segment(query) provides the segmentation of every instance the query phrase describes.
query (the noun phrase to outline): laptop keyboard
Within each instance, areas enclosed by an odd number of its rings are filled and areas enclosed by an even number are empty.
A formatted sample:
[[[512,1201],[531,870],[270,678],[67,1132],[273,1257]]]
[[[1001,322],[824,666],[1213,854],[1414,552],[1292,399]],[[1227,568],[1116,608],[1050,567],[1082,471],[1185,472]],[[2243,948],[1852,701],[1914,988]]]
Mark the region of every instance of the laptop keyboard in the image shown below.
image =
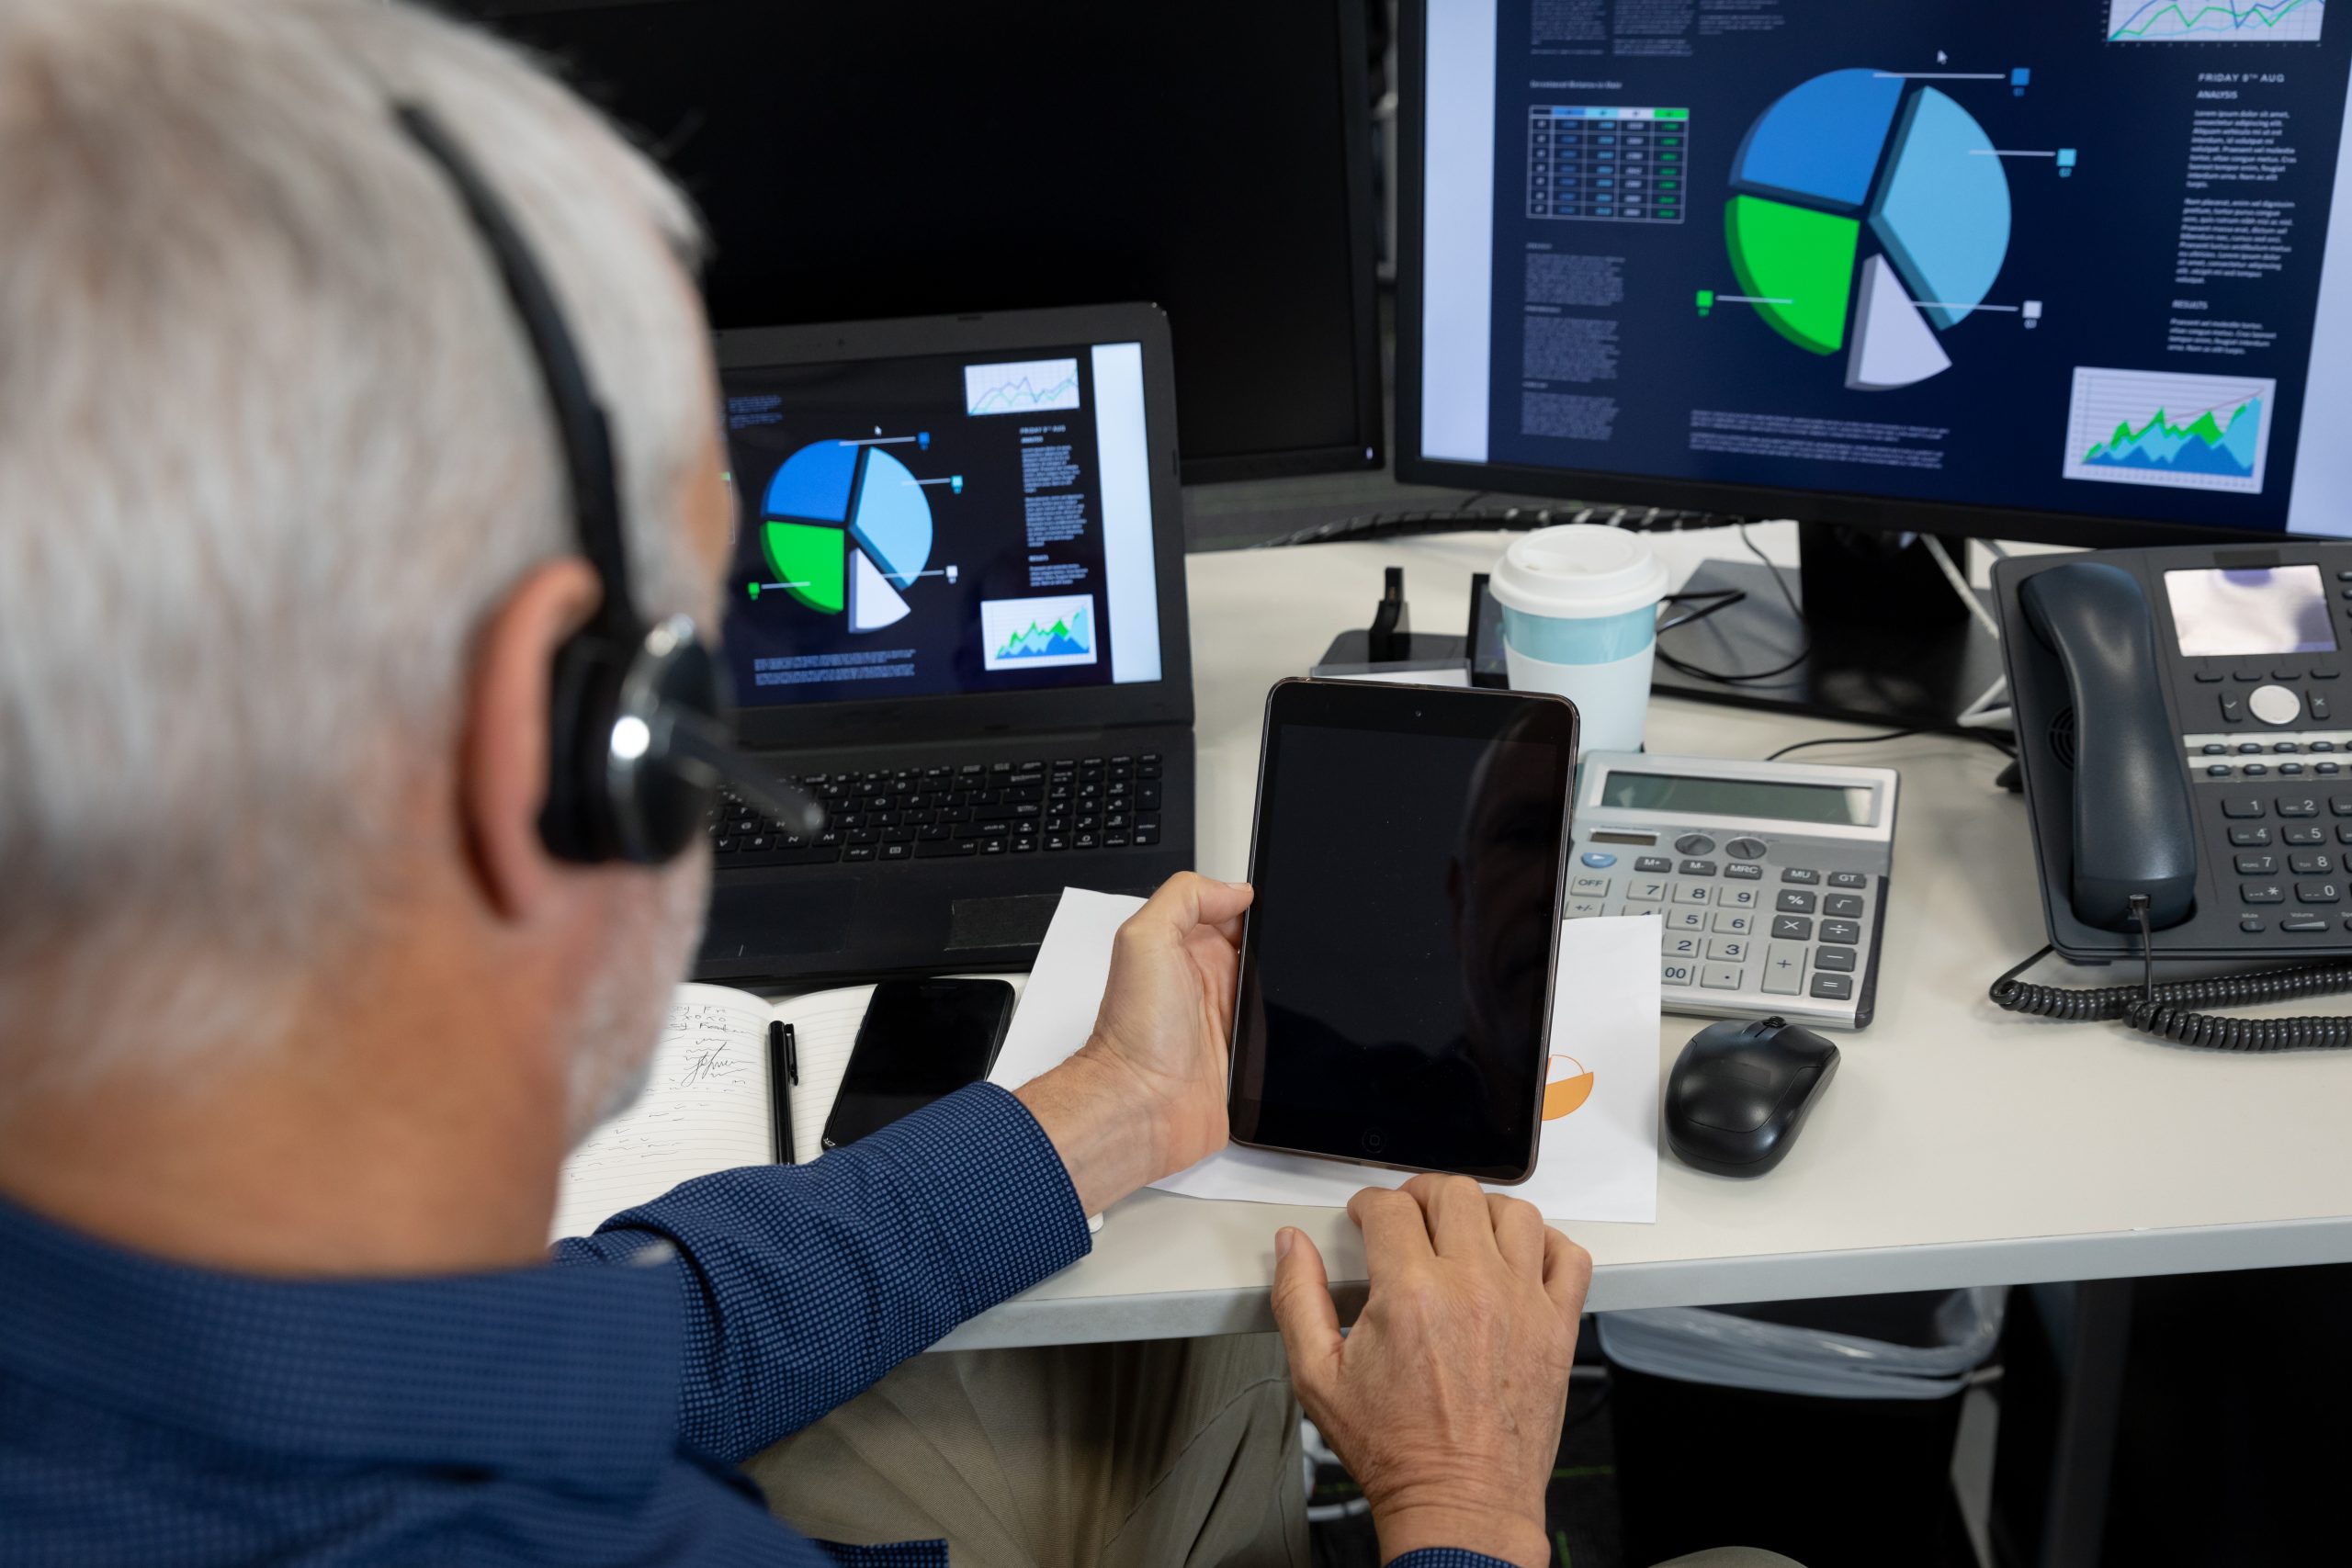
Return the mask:
[[[807,838],[785,832],[759,809],[722,791],[707,824],[718,868],[870,862],[1148,847],[1160,843],[1162,797],[1161,754],[1143,754],[942,764],[799,775],[793,781],[820,798],[828,815],[823,831]]]

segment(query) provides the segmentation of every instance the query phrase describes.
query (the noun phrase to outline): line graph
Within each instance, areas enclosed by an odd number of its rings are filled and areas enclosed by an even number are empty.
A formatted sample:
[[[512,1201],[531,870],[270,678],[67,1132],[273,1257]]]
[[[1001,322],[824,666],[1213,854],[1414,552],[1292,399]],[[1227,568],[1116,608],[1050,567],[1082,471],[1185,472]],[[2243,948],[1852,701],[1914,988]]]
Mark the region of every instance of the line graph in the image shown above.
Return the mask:
[[[2110,0],[2108,37],[2109,42],[2241,42],[2317,41],[2321,39],[2325,0]]]
[[[966,366],[964,372],[967,416],[977,416],[1079,409],[1081,403],[1076,358]]]

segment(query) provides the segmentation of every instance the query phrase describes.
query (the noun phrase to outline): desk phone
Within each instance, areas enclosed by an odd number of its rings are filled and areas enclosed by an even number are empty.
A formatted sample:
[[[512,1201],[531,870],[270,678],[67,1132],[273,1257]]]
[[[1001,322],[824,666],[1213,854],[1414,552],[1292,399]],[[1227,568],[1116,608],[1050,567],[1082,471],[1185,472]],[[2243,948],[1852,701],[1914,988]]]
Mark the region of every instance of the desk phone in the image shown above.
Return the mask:
[[[2142,899],[2156,958],[2339,957],[2352,954],[2352,906],[2342,867],[2352,833],[2352,544],[2301,540],[2276,544],[2157,547],[2001,560],[1993,576],[2017,723],[2020,761],[2052,947],[2070,959],[2092,962],[2138,956]]]
[[[1710,1017],[1777,1017],[1856,1031],[1871,1021],[1892,852],[1899,775],[1888,769],[1590,751],[1584,757],[1574,817],[1567,918],[1656,913],[1663,917],[1662,1001],[1665,1010]]]

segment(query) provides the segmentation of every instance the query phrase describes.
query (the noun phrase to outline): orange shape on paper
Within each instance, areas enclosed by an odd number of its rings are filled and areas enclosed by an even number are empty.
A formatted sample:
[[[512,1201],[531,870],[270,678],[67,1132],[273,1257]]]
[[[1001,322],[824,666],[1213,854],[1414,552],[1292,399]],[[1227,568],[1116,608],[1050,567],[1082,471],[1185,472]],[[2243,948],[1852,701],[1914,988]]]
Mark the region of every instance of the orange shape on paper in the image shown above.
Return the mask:
[[[1565,1117],[1578,1110],[1589,1099],[1594,1080],[1593,1074],[1574,1057],[1562,1055],[1550,1057],[1547,1062],[1542,1119],[1548,1122]]]

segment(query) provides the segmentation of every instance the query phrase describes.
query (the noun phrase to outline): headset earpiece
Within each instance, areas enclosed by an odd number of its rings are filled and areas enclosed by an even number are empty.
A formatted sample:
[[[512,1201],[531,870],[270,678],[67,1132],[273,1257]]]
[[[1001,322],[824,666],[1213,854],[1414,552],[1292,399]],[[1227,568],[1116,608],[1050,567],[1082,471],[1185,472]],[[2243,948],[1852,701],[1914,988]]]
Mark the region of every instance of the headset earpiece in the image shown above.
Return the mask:
[[[697,721],[723,730],[723,701],[718,667],[685,616],[671,616],[650,628],[633,650],[620,650],[592,628],[576,635],[559,649],[552,673],[548,792],[539,824],[549,852],[576,863],[594,863],[615,860],[656,865],[675,857],[699,834],[712,801],[715,774],[700,759],[680,754],[680,727]]]

